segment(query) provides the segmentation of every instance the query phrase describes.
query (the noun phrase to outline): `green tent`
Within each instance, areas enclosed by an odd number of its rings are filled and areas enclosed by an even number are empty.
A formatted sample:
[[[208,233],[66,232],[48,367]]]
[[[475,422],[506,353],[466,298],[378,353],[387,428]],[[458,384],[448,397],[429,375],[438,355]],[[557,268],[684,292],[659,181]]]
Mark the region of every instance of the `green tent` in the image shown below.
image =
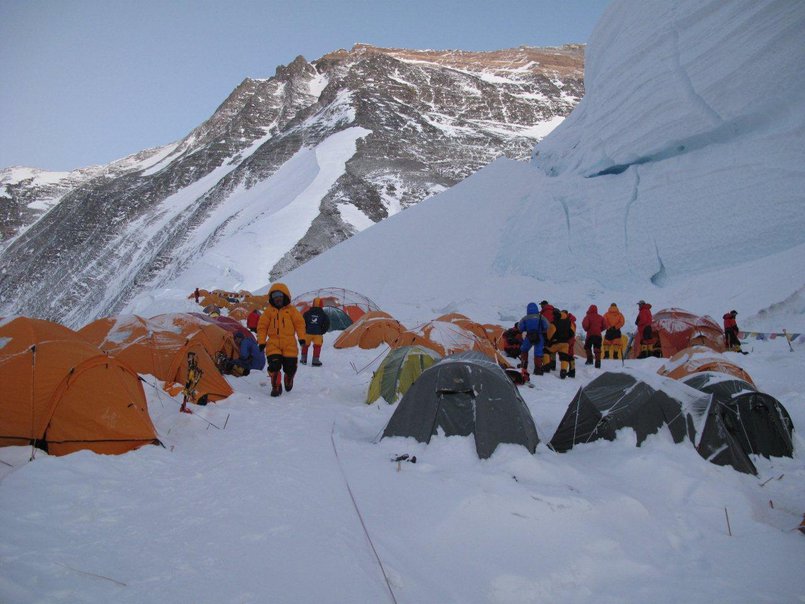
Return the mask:
[[[418,345],[401,347],[393,350],[386,356],[375,373],[370,384],[366,402],[370,405],[382,396],[390,404],[395,403],[408,389],[424,370],[437,362],[440,358],[438,353]]]
[[[323,309],[325,313],[328,317],[330,322],[330,331],[342,331],[352,325],[353,321],[345,311],[339,308],[332,306],[324,306]]]

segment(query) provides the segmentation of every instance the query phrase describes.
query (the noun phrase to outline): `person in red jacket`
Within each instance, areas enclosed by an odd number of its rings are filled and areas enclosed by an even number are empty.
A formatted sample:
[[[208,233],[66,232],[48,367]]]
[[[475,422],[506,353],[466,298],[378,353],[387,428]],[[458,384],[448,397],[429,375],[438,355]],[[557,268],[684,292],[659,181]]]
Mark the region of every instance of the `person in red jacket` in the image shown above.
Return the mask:
[[[737,310],[731,310],[731,311],[723,315],[723,321],[725,337],[725,344],[728,351],[739,352],[744,353],[741,349],[741,344],[739,338],[739,331],[735,317],[738,315]]]
[[[601,358],[602,334],[605,328],[605,324],[604,317],[598,313],[598,309],[596,305],[590,305],[582,322],[582,326],[586,333],[584,346],[586,354],[586,365],[591,365],[594,363],[595,368],[601,368]]]
[[[651,311],[651,304],[646,303],[643,299],[638,302],[639,309],[638,316],[635,322],[637,329],[635,336],[635,341],[634,346],[635,350],[639,352],[638,358],[645,358],[652,355],[653,350],[649,350],[649,342],[653,340],[653,335],[651,326],[653,318]]]
[[[257,333],[257,328],[259,320],[261,315],[260,311],[254,307],[247,317],[246,324],[247,328],[254,333]]]

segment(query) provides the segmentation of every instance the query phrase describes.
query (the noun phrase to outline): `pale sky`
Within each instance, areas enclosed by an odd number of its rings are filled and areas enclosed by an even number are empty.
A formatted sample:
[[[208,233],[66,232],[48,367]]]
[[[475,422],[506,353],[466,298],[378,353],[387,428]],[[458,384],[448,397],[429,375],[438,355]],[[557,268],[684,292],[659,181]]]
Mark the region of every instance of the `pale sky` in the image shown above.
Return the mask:
[[[138,151],[179,140],[208,117],[245,77],[270,78],[278,65],[288,64],[299,54],[312,61],[329,52],[360,42],[389,47],[478,50],[585,42],[609,0],[105,0],[0,0],[0,168],[22,165],[52,170],[66,170],[109,162]]]

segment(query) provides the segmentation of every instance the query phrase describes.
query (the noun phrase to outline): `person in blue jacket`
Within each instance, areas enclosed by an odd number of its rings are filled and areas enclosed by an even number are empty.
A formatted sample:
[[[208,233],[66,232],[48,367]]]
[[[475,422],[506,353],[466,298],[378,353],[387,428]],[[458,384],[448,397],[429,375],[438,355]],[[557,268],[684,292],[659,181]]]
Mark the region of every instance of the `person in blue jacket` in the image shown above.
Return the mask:
[[[538,376],[543,374],[542,366],[543,362],[543,349],[546,339],[546,335],[549,325],[548,321],[541,313],[536,303],[532,302],[527,305],[527,314],[518,322],[518,327],[523,334],[523,342],[521,348],[521,366],[524,378],[528,381],[528,362],[529,352],[533,346],[534,352],[534,375]]]
[[[256,342],[253,338],[247,338],[240,332],[235,332],[234,337],[235,343],[239,351],[239,358],[229,360],[227,373],[248,375],[252,369],[261,370],[265,367],[266,358]]]

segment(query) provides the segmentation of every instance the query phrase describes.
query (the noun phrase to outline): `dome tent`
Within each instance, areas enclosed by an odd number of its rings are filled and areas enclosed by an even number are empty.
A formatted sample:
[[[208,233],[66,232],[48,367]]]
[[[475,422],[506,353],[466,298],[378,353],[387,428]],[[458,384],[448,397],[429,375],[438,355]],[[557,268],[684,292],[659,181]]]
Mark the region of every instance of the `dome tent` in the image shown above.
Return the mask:
[[[357,346],[363,349],[373,349],[384,343],[392,344],[405,329],[401,323],[383,311],[370,311],[365,314],[357,321],[344,330],[333,343],[334,348],[341,349]]]
[[[322,306],[330,321],[330,330],[333,331],[346,329],[368,312],[381,310],[374,302],[362,294],[342,288],[322,288],[298,295],[292,300],[292,304],[303,314],[312,307],[315,299],[320,297]]]
[[[33,444],[55,455],[62,455],[85,449],[104,454],[117,454],[126,452],[147,444],[159,444],[150,418],[142,385],[136,373],[124,362],[108,356],[67,328],[51,322],[21,317],[0,322],[0,390],[5,394],[0,401],[0,446]]]
[[[770,395],[759,392],[753,385],[729,375],[712,372],[703,372],[690,375],[681,381],[696,389],[713,395],[713,401],[707,412],[707,418],[710,423],[717,418],[720,426],[731,434],[747,454],[762,455],[768,457],[793,457],[793,424],[789,413],[779,401]]]
[[[708,316],[700,316],[686,310],[678,308],[659,309],[653,316],[652,323],[652,330],[657,334],[663,357],[669,358],[680,351],[693,345],[704,346],[720,353],[725,351],[723,330],[715,320]],[[635,355],[639,352],[635,350]]]
[[[427,444],[440,431],[446,436],[474,436],[476,452],[481,459],[489,458],[500,443],[520,444],[534,453],[539,440],[532,416],[516,388],[501,368],[481,352],[464,352],[447,357],[424,371],[404,395],[384,430],[382,438],[397,436],[410,437]]]
[[[367,395],[367,404],[371,404],[381,397],[389,404],[396,403],[400,396],[405,394],[410,387],[425,370],[440,360],[439,354],[420,346],[407,346],[392,350],[387,354],[374,374]]]
[[[191,352],[195,353],[197,363],[203,374],[197,388],[199,400],[216,401],[227,397],[233,393],[232,388],[216,368],[214,361],[207,348],[213,346],[203,332],[176,333],[180,330],[169,321],[156,324],[135,315],[121,315],[116,317],[101,318],[83,327],[78,334],[94,345],[125,362],[138,373],[152,375],[165,382],[165,390],[172,395],[178,394],[187,377],[187,355]],[[212,337],[222,331],[232,340],[228,332],[210,324]],[[168,325],[172,326],[170,332],[159,329]]]
[[[718,465],[729,465],[741,472],[756,474],[756,468],[734,437],[713,421],[707,421],[713,396],[675,380],[655,374],[626,370],[605,372],[579,390],[569,406],[549,445],[557,452],[566,452],[575,445],[601,439],[614,440],[618,430],[628,427],[634,430],[638,447],[650,435],[667,426],[675,443],[690,441],[702,457]]]
[[[606,371],[577,391],[550,442],[550,447],[559,452],[566,452],[576,445],[600,439],[614,440],[619,429],[626,427],[634,428],[638,446],[651,434],[655,433],[665,424],[670,429],[674,442],[682,442],[690,434],[683,409],[694,404],[704,407],[709,403],[709,396],[672,380],[655,376],[654,383],[644,382],[636,372],[620,371]]]
[[[680,380],[694,373],[707,372],[717,372],[731,375],[747,382],[754,387],[752,379],[746,371],[719,353],[715,352],[712,348],[701,346],[691,346],[676,353],[662,366],[658,370],[658,374]]]

